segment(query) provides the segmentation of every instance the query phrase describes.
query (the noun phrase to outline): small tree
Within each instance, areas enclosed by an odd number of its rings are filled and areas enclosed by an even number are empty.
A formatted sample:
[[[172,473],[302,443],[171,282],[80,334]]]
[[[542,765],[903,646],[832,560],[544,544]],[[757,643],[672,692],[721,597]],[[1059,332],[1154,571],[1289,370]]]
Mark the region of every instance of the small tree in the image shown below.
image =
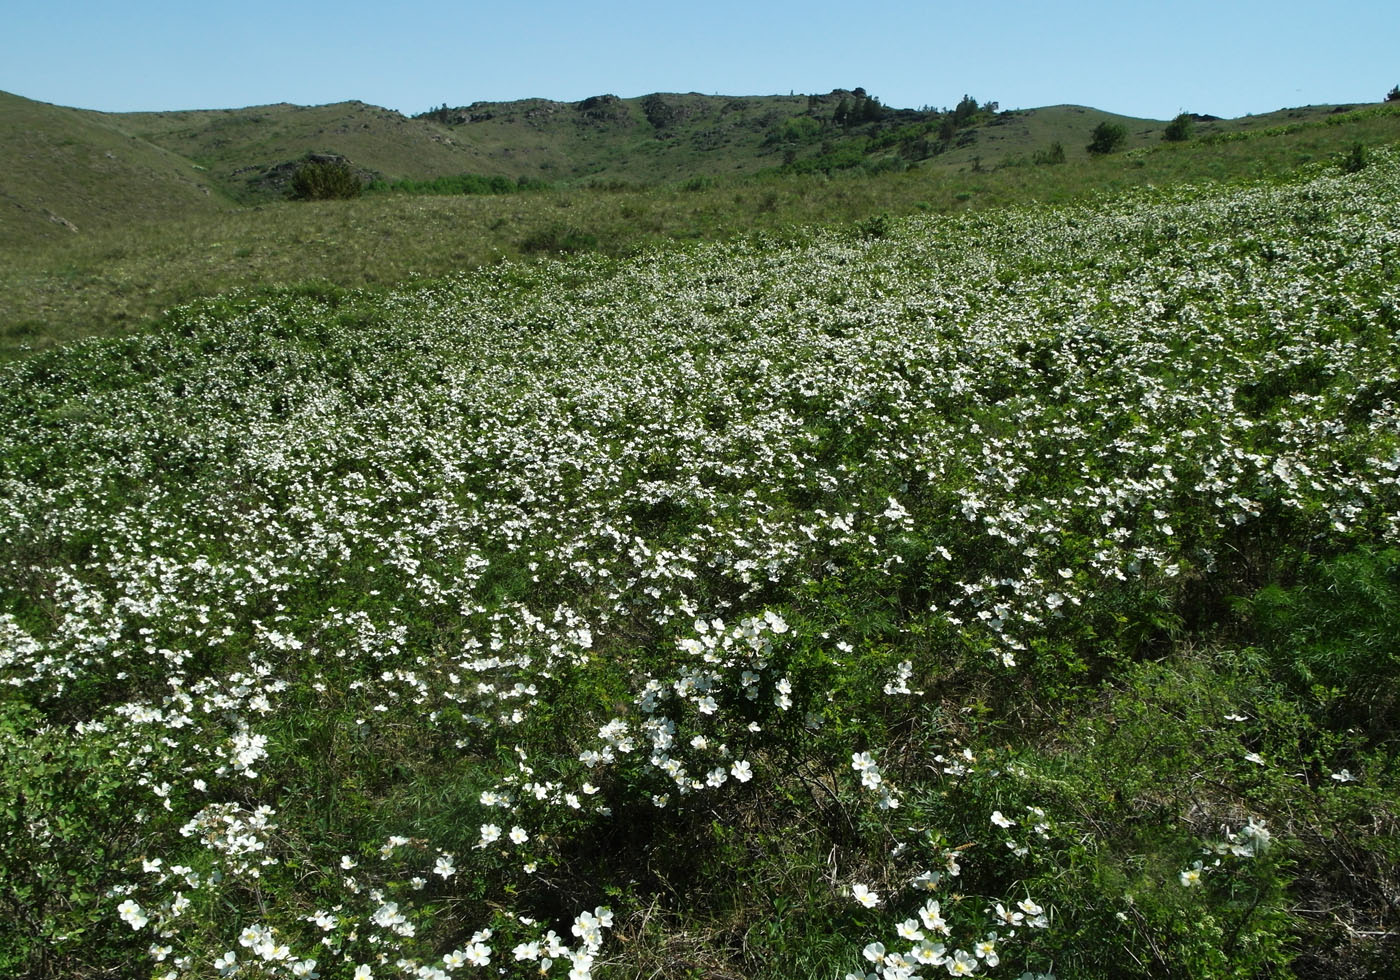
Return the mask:
[[[1065,150],[1061,142],[1056,141],[1047,149],[1036,151],[1033,156],[1033,162],[1037,165],[1056,165],[1063,164],[1066,160]]]
[[[1396,85],[1388,92],[1385,101],[1388,102],[1400,102],[1400,85]]]
[[[1340,166],[1344,173],[1353,174],[1360,172],[1368,163],[1365,148],[1362,143],[1356,141],[1342,159]]]
[[[1087,146],[1088,152],[1094,155],[1104,155],[1112,153],[1120,149],[1126,140],[1127,134],[1126,130],[1122,125],[1106,121],[1101,123],[1094,129],[1091,142]]]
[[[1163,134],[1163,140],[1170,142],[1184,142],[1190,138],[1193,125],[1193,120],[1190,114],[1184,112],[1179,114],[1167,125]]]
[[[342,162],[323,162],[314,160],[301,165],[293,175],[290,185],[290,197],[301,200],[323,200],[356,198],[361,195],[362,185],[348,165]]]

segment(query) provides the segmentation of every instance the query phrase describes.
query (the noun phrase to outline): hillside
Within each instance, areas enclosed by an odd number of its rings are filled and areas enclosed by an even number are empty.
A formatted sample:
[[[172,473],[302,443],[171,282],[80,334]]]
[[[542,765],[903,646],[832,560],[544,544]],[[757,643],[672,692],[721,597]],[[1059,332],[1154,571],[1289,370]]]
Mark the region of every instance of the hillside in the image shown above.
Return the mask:
[[[1130,133],[1128,147],[1156,144],[1166,123],[1069,106],[1007,111],[966,99],[953,109],[893,109],[857,88],[820,95],[735,97],[661,93],[626,99],[603,95],[573,103],[536,99],[440,108],[414,118],[356,101],[311,107],[283,104],[234,109],[109,114],[54,106],[0,93],[1,246],[61,239],[60,229],[80,233],[210,214],[229,207],[281,201],[294,167],[311,153],[345,157],[363,180],[427,179],[460,174],[529,178],[557,185],[645,186],[767,173],[900,170],[915,167],[996,169],[1061,144],[1069,160],[1081,160],[1092,129],[1102,121],[1120,122]],[[1321,119],[1335,107],[1311,107],[1238,120],[1217,120],[1199,127],[1200,134],[1254,130],[1282,120]]]
[[[359,980],[699,977],[715,980],[977,977],[1172,980],[1394,976],[1400,881],[1400,152],[1383,147],[1351,172],[1330,164],[1267,180],[1145,188],[1079,202],[897,218],[555,262],[503,262],[440,281],[365,291],[301,288],[212,298],[172,312],[157,331],[72,345],[0,367],[0,976],[52,980],[134,977]],[[361,202],[327,202],[325,220],[362,221]]]
[[[114,120],[97,113],[53,106],[0,92],[0,249],[17,249],[43,242],[123,228],[132,223],[151,223],[212,214],[229,205],[205,174],[187,158],[134,137]]]
[[[424,120],[412,120],[390,110],[353,101],[320,106],[270,105],[242,109],[112,114],[111,123],[140,138],[197,163],[232,197],[247,204],[279,198],[286,190],[285,184],[269,180],[270,173],[311,153],[335,154],[347,158],[362,174],[388,178],[431,177],[462,173],[500,173],[489,153]]]
[[[757,233],[786,236],[796,227],[868,222],[872,235],[892,216],[976,210],[1037,201],[1066,202],[1136,186],[1291,175],[1301,167],[1334,164],[1354,147],[1375,148],[1400,140],[1400,114],[1392,107],[1310,107],[1236,120],[1201,120],[1186,143],[1163,143],[1161,121],[1128,119],[1073,105],[1004,112],[966,98],[951,111],[877,109],[878,119],[850,121],[859,93],[840,90],[826,96],[731,98],[690,95],[557,103],[535,100],[440,109],[419,120],[362,104],[116,115],[65,109],[10,96],[0,102],[5,138],[0,140],[0,359],[80,338],[138,330],[171,306],[230,289],[287,286],[317,279],[317,287],[345,288],[440,276],[492,262],[590,251],[621,256],[660,242],[718,240]],[[290,202],[281,195],[296,163],[312,152],[343,155],[362,175],[389,178],[459,174],[548,175],[547,188],[500,195],[376,191],[354,201]],[[1092,158],[1084,147],[1100,122],[1118,122],[1129,134],[1123,152]]]

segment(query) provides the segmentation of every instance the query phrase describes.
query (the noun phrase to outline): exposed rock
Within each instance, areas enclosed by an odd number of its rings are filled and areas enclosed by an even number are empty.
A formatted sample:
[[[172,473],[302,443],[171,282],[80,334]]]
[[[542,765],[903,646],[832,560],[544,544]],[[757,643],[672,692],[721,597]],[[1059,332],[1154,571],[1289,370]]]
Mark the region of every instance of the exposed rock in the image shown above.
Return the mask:
[[[255,189],[281,195],[287,193],[293,176],[299,168],[308,163],[342,165],[348,167],[364,186],[383,176],[377,172],[355,166],[349,159],[340,154],[328,153],[309,153],[301,159],[282,162],[266,168],[254,167],[240,168],[234,175],[253,173],[247,179],[248,184]]]
[[[575,108],[583,118],[593,121],[605,123],[625,120],[628,116],[627,106],[617,95],[605,94],[588,98],[576,104]]]
[[[78,227],[73,223],[67,219],[51,211],[45,210],[45,214],[50,221],[60,225],[75,233],[79,231]]]

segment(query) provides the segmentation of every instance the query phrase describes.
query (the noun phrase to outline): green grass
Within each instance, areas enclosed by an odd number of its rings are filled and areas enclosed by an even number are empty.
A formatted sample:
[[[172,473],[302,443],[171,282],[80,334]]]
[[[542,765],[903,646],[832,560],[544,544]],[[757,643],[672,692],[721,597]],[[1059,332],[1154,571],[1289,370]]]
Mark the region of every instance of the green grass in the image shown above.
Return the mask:
[[[587,249],[618,257],[666,241],[720,240],[757,233],[789,237],[802,227],[837,226],[882,214],[949,213],[1036,202],[1061,203],[1138,186],[1287,176],[1302,166],[1332,164],[1355,143],[1379,146],[1400,138],[1400,114],[1366,111],[1301,121],[1282,131],[1268,127],[1239,139],[1168,144],[1144,138],[1136,149],[1091,160],[1081,147],[1067,145],[1067,164],[1036,166],[1020,151],[1041,144],[1029,141],[1000,166],[957,165],[941,157],[901,172],[693,179],[654,187],[578,187],[502,196],[426,196],[372,195],[350,202],[274,202],[250,208],[230,208],[73,235],[0,254],[0,287],[8,313],[0,340],[0,356],[10,357],[92,335],[113,335],[141,328],[173,305],[231,289],[260,289],[316,279],[343,287],[377,286],[445,275],[505,259]]]
[[[649,249],[637,257],[494,264],[443,280],[354,291],[322,282],[205,299],[170,313],[159,330],[45,351],[0,368],[0,935],[0,973],[50,980],[178,973],[211,980],[232,953],[247,976],[316,971],[327,980],[429,973],[446,956],[488,942],[507,977],[539,975],[511,952],[550,931],[598,953],[592,976],[832,980],[932,935],[952,952],[983,946],[978,975],[1195,980],[1386,975],[1394,961],[1400,836],[1394,624],[1399,597],[1395,307],[1400,151],[1378,147],[1355,174],[1333,165],[1228,185],[1143,188],[1075,204],[900,217],[876,212],[846,226]],[[561,211],[645,200],[641,192],[577,192],[491,198],[397,198],[451,219],[460,207],[545,207],[537,240],[572,247],[602,229]],[[735,194],[882,186],[857,179],[741,182],[652,195],[763,212]],[[317,216],[329,238],[361,203],[276,211]],[[595,950],[580,912],[614,914]],[[1294,131],[1199,148],[1262,147]],[[1172,162],[1184,154],[1152,149],[1122,158]]]

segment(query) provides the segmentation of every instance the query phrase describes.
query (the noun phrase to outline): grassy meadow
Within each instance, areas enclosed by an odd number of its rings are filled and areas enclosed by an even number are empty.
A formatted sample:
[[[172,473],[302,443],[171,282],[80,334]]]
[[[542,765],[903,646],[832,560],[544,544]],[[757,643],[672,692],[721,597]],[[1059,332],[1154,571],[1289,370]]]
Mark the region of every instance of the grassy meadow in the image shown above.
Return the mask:
[[[697,181],[687,186],[268,205],[45,246],[4,259],[11,360],[0,371],[0,974],[41,978],[730,978],[734,979],[1384,977],[1400,954],[1400,644],[1400,165],[1394,115],[1376,111],[1212,141],[1152,145],[1068,164]]]
[[[851,170],[809,174],[783,173],[775,155],[766,172],[725,176],[730,159],[764,162],[721,147],[706,159],[714,172],[648,184],[620,173],[512,195],[405,196],[377,193],[356,200],[295,202],[264,197],[251,204],[218,203],[219,186],[192,211],[148,215],[139,209],[118,222],[84,221],[81,233],[71,233],[49,220],[15,227],[0,254],[0,357],[11,358],[87,336],[124,334],[147,328],[167,308],[221,292],[297,286],[313,280],[325,287],[362,288],[433,279],[494,262],[593,252],[619,258],[665,242],[724,241],[756,233],[784,237],[802,228],[836,227],[919,214],[946,214],[1031,203],[1067,203],[1145,186],[1283,177],[1303,167],[1336,164],[1353,146],[1378,147],[1400,140],[1400,114],[1381,105],[1342,113],[1303,110],[1198,126],[1189,142],[1163,143],[1160,124],[1136,126],[1126,151],[1095,159],[1083,150],[1092,123],[1117,117],[1073,107],[1006,115],[970,132],[980,140],[910,165],[877,153]],[[297,138],[326,139],[321,130],[358,132],[384,111],[357,105],[349,117],[282,106],[272,120],[310,119],[319,124]],[[102,120],[154,138],[191,153],[199,151],[168,136],[181,120],[197,134],[191,116],[225,117],[218,113],[161,113],[161,129],[143,116]],[[394,173],[404,170],[413,139],[391,156],[387,148],[399,125],[386,134],[367,129],[356,151]],[[75,214],[92,203],[61,188],[50,189],[54,214]],[[274,140],[273,159],[311,143],[295,143],[292,133]],[[1063,165],[1033,162],[1058,141],[1066,151]],[[201,157],[204,175],[231,168],[230,157]],[[234,115],[214,131],[258,132]],[[461,163],[428,156],[424,177]],[[109,192],[115,202],[132,196],[124,189]],[[612,166],[613,156],[601,156],[596,167]],[[243,146],[237,160],[259,150]],[[692,153],[683,163],[702,165]]]

